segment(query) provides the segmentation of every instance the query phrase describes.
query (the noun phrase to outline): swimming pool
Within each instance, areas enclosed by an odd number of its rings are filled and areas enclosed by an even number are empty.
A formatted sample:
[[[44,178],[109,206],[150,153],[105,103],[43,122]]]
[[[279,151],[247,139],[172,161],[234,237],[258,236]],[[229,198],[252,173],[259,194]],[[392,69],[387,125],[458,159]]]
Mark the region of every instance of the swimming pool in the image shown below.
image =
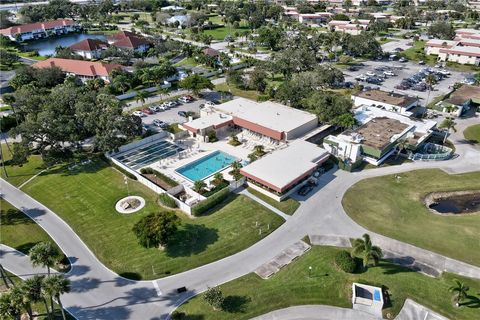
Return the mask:
[[[202,180],[214,174],[215,173],[224,169],[231,165],[237,158],[221,151],[215,151],[206,156],[199,159],[181,167],[175,170],[178,173],[185,177],[191,181],[197,181]]]

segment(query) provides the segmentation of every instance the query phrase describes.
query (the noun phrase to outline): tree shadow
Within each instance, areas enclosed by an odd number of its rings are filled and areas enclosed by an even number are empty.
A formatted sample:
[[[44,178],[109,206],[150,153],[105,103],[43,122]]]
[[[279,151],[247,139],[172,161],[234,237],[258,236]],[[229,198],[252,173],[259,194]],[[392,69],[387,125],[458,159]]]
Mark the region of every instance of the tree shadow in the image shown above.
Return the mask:
[[[221,307],[223,311],[231,313],[244,313],[249,302],[251,302],[251,298],[247,296],[246,296],[230,295],[232,296],[227,296],[222,303]]]
[[[130,319],[131,313],[125,306],[96,307],[94,308],[86,308],[78,306],[72,306],[67,309],[79,319],[95,320],[98,319],[112,319],[121,320],[126,319],[124,320]]]
[[[194,255],[205,251],[208,245],[215,243],[219,238],[217,229],[205,227],[205,225],[190,224],[186,224],[179,230],[176,233],[172,239],[166,247],[166,254],[170,257],[178,257]]]
[[[15,249],[25,254],[26,255],[28,255],[31,248],[40,242],[27,242],[15,247]]]
[[[122,272],[124,273],[120,273],[119,276],[126,278],[130,280],[135,280],[137,281],[142,280],[142,276],[138,273],[134,272]]]
[[[1,209],[1,220],[0,220],[2,225],[9,225],[30,224],[35,224],[35,222],[27,216],[21,211],[17,209],[9,209],[5,211]]]
[[[71,284],[71,292],[82,293],[84,293],[96,288],[98,288],[99,284],[100,284],[100,280],[95,278],[81,278],[83,279],[72,281]]]
[[[467,295],[466,297],[467,301],[461,303],[460,306],[464,306],[470,308],[480,308],[480,298],[472,295]]]

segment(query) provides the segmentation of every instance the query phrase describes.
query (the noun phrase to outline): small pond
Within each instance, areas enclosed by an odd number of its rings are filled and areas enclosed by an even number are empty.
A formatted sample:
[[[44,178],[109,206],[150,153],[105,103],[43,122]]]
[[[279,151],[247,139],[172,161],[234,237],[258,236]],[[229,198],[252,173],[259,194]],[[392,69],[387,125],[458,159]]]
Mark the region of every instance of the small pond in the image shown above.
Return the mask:
[[[437,198],[429,207],[430,208],[441,214],[462,214],[469,213],[480,212],[480,191],[475,193],[465,194],[459,195],[455,195]]]
[[[106,40],[106,36],[101,34],[75,33],[71,33],[73,34],[69,34],[57,37],[53,37],[39,40],[35,40],[27,43],[24,47],[25,51],[30,51],[37,50],[40,56],[55,55],[55,48],[58,46],[68,47],[87,38],[94,39]]]

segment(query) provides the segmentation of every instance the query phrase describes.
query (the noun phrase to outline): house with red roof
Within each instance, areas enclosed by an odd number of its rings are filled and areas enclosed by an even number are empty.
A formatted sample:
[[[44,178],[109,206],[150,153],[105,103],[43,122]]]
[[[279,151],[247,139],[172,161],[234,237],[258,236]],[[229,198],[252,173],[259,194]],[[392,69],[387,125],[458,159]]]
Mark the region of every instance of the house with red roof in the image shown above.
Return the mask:
[[[31,66],[34,68],[46,68],[57,67],[61,69],[64,73],[68,75],[72,75],[77,77],[83,82],[94,79],[100,78],[106,82],[110,82],[110,75],[113,70],[122,68],[123,66],[116,64],[111,64],[99,62],[95,62],[79,60],[69,59],[53,58],[49,58],[49,59],[42,61],[36,63]]]
[[[108,38],[108,43],[118,48],[123,49],[130,50],[137,53],[143,53],[147,51],[150,46],[150,42],[142,36],[142,35],[127,31],[121,31],[113,35]]]
[[[101,57],[102,51],[107,49],[108,43],[101,40],[95,39],[86,39],[81,41],[70,46],[70,49],[75,53],[87,59],[98,59]]]
[[[0,29],[0,34],[1,34],[9,38],[13,41],[21,41],[32,40],[50,37],[79,31],[81,29],[80,25],[76,22],[72,20],[66,19],[58,19],[56,20],[19,25],[3,29]]]

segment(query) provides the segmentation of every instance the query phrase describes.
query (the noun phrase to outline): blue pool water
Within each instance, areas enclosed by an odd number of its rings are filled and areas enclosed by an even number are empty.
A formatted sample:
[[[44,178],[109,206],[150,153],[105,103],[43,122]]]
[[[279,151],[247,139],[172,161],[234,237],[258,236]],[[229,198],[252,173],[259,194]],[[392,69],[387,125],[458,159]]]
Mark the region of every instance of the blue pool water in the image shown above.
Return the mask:
[[[237,160],[236,158],[228,154],[221,151],[216,151],[206,156],[186,165],[176,169],[176,172],[184,176],[191,181],[197,181],[202,180],[227,167]]]
[[[381,301],[380,295],[380,291],[378,290],[374,290],[374,300],[377,301]]]

